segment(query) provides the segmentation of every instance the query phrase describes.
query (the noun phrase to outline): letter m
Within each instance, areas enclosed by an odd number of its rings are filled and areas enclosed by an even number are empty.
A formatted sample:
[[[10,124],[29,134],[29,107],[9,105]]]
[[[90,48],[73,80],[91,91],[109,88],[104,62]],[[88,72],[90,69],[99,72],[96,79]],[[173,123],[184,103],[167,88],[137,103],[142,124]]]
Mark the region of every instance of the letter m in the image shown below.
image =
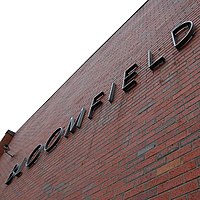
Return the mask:
[[[70,132],[73,133],[75,132],[76,128],[81,128],[81,125],[86,111],[85,108],[82,108],[76,120],[75,121],[74,117],[71,117],[70,119],[64,135],[67,139],[68,137]]]

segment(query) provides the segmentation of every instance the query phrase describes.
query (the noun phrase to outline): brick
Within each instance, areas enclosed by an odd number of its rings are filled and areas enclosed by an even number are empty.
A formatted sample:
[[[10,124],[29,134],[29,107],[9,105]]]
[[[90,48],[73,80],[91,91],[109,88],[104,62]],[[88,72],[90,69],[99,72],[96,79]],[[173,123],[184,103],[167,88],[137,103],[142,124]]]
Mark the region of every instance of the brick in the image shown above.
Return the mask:
[[[151,200],[169,200],[170,199],[169,194],[170,193],[166,192],[165,193],[158,195],[155,197],[151,198]]]
[[[183,157],[183,162],[186,162],[195,158],[199,156],[200,156],[200,148],[196,148],[196,149],[192,151],[189,153],[188,153],[184,156]]]
[[[153,102],[152,100],[151,102],[144,106],[138,113],[138,115],[145,111],[155,104],[154,100]]]
[[[156,133],[157,131],[158,133],[163,130],[167,128],[176,122],[176,118],[174,117],[170,119],[165,122],[160,126],[156,129]]]
[[[199,187],[198,186],[197,180],[195,180],[190,182],[189,182],[181,186],[176,188],[170,192],[170,196],[172,199],[176,197],[180,196],[195,190]]]
[[[157,158],[158,160],[162,158],[167,156],[168,155],[172,154],[173,153],[179,149],[179,144],[177,143],[178,144],[174,144],[166,148],[158,153]]]
[[[188,195],[188,200],[198,200],[200,196],[200,190],[199,189],[193,192]]]
[[[200,175],[199,176],[200,172],[200,168],[197,168],[193,170],[185,173],[184,176],[185,181],[187,182],[196,178],[197,179]]]
[[[145,189],[143,185],[141,185],[139,186],[134,188],[128,191],[124,194],[124,199],[127,199],[131,197],[137,195],[135,194],[141,193],[145,191]]]
[[[191,151],[192,149],[192,145],[186,145],[188,146],[184,146],[184,147],[179,149],[179,150],[176,151],[171,153],[171,154],[167,156],[167,160],[170,161],[182,156],[183,155],[184,155]]]
[[[169,172],[169,177],[172,178],[180,175],[186,173],[186,172],[191,170],[195,168],[196,166],[195,160],[191,160],[193,161],[190,161],[186,163],[182,164],[184,165],[179,165],[177,168],[173,169]]]
[[[145,184],[147,189],[150,188],[160,185],[161,185],[161,183],[168,181],[170,176],[168,175],[170,174],[167,173],[163,174],[159,176],[155,177],[155,178],[150,180]]]
[[[153,188],[149,190],[147,190],[143,193],[136,195],[133,197],[135,200],[148,199],[152,197],[157,195],[157,188]]]
[[[177,200],[187,200],[187,196],[185,194],[184,196],[176,198],[174,199]]]
[[[180,142],[181,146],[183,146],[196,140],[199,138],[200,138],[200,131],[198,131],[194,132],[193,134],[191,134],[182,140]]]
[[[192,88],[192,85],[188,85],[188,86],[184,88],[172,97],[174,98],[172,99],[175,99],[181,95],[182,95],[186,92]]]
[[[146,146],[146,147],[142,149],[137,152],[137,156],[139,156],[147,152],[155,147],[157,145],[154,143],[152,143]]]
[[[166,160],[167,159],[163,158],[161,159],[156,162],[154,162],[150,164],[144,168],[144,170],[147,174],[149,171],[155,170],[161,166],[164,166],[162,165],[166,164]]]
[[[162,193],[169,190],[181,185],[184,183],[184,178],[182,176],[178,176],[178,177],[171,179],[163,183],[158,185],[157,188],[158,194],[161,193]]]
[[[195,149],[199,147],[200,147],[200,139],[196,139],[198,140],[193,141],[192,146],[193,149]]]
[[[157,169],[157,175],[163,174],[164,173],[182,164],[182,162],[180,158],[179,158],[175,160],[174,160],[169,163],[168,163],[165,165]]]

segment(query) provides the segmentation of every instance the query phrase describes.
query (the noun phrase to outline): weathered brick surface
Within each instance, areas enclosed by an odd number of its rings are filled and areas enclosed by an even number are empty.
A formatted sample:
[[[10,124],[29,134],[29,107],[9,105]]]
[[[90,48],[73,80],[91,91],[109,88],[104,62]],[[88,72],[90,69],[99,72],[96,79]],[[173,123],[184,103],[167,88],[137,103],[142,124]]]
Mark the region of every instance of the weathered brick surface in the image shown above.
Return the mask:
[[[200,199],[199,193],[200,181],[200,98],[199,82],[200,68],[200,3],[196,0],[150,0],[137,12],[97,51],[85,63],[17,132],[10,145],[15,157],[11,158],[4,154],[0,157],[0,200],[15,200],[34,199],[39,200],[54,199],[72,199],[97,200],[104,199],[122,200],[126,199],[143,200],[196,200]],[[30,168],[23,168],[21,177],[15,177],[12,183],[7,186],[5,182],[9,174],[16,163],[21,163],[23,159],[29,155],[38,144],[45,144],[50,135],[59,127],[67,128],[70,117],[77,117],[82,107],[86,107],[86,111],[81,128],[70,134],[67,139],[63,136],[57,147],[50,153],[43,151],[34,166]],[[178,51],[173,45],[170,31],[177,26],[176,25],[189,20],[195,24],[195,35],[185,47]],[[126,94],[122,89],[123,74],[134,62],[138,65],[136,81],[138,85]],[[147,55],[149,49],[153,54],[154,60],[161,56],[165,57],[166,62],[153,72],[148,68]],[[102,90],[105,94],[100,100],[104,103],[95,110],[93,117],[90,121],[87,117],[92,99]],[[114,100],[111,104],[108,100],[110,88],[114,81],[116,85]]]

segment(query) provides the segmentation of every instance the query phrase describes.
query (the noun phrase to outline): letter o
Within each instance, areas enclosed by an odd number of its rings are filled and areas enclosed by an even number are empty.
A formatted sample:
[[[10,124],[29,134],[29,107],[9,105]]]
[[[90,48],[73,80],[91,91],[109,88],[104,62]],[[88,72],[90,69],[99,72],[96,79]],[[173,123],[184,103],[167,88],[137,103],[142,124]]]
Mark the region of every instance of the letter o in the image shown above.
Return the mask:
[[[63,128],[59,127],[61,128],[56,129],[56,131],[54,131],[54,133],[50,136],[45,145],[44,148],[45,151],[50,152],[54,150],[57,146],[57,145],[61,138],[63,132]]]
[[[27,160],[26,165],[26,167],[30,167],[29,168],[33,166],[35,164],[39,157],[43,149],[43,145],[41,144],[39,144],[39,145],[35,147],[35,148],[32,152]]]

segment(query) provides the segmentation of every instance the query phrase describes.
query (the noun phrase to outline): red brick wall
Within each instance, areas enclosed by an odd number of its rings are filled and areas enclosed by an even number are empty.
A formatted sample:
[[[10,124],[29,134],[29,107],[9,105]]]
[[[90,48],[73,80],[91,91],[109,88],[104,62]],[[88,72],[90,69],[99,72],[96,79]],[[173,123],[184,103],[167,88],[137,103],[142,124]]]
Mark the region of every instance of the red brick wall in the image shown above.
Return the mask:
[[[170,199],[181,200],[200,200],[200,127],[199,122],[200,94],[199,90],[200,52],[200,3],[196,0],[150,0],[136,13],[88,60],[18,131],[10,144],[15,157],[11,158],[4,154],[0,159],[0,193],[1,199],[6,200],[34,199],[39,200],[54,199],[82,199],[86,200],[103,199],[166,200]],[[69,138],[63,137],[55,150],[49,153],[43,151],[34,166],[29,169],[24,166],[22,176],[14,179],[8,187],[5,182],[14,165],[30,155],[34,148],[39,144],[45,144],[49,136],[59,127],[66,127],[71,116],[77,117],[82,107],[86,107],[86,114],[81,128],[76,130],[74,134],[70,134]],[[173,45],[170,31],[179,24],[190,19],[195,25],[196,34],[192,39],[182,50],[178,51]],[[121,89],[124,71],[135,63],[138,65],[137,86],[127,93]],[[155,59],[162,55],[167,61],[153,72],[148,67],[147,50],[152,50]],[[92,121],[87,118],[88,111],[92,100],[102,90],[105,94],[101,99],[103,105],[96,109]],[[112,82],[115,82],[117,86],[114,100],[112,104],[107,100]]]

